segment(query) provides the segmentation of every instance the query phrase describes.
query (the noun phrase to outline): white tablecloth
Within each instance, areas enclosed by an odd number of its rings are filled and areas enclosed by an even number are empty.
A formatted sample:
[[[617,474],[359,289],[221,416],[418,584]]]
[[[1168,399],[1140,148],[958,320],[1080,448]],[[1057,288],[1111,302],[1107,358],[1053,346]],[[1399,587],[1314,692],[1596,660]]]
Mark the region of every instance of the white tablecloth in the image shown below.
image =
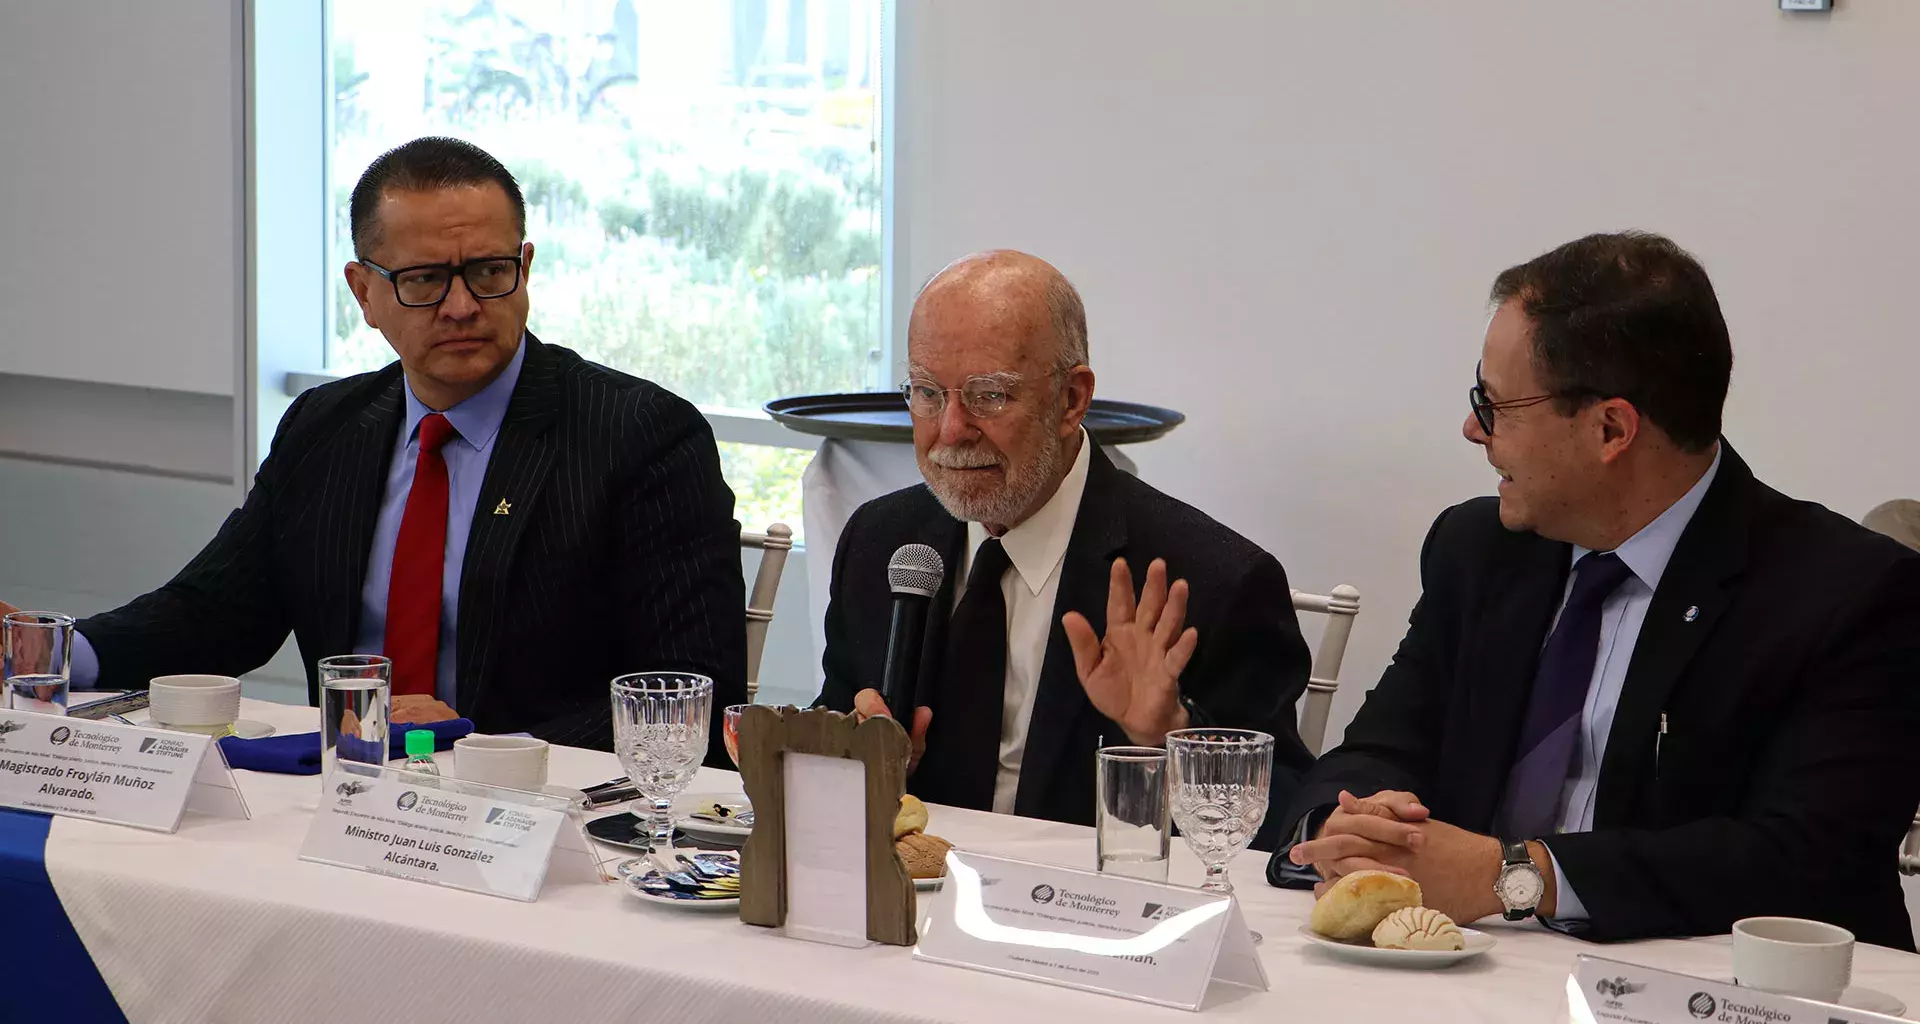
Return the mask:
[[[809,615],[815,683],[824,653],[824,617],[829,598],[833,556],[842,530],[854,512],[865,502],[922,481],[912,444],[825,439],[803,473],[802,494],[805,545],[809,553],[808,574]],[[1104,450],[1120,470],[1137,476],[1137,467],[1119,446],[1107,446]]]
[[[785,939],[726,915],[645,905],[579,871],[555,870],[537,902],[528,904],[299,861],[296,856],[319,798],[319,779],[240,772],[238,781],[254,813],[251,822],[190,815],[174,836],[57,818],[47,846],[47,869],[76,929],[132,1022],[220,1022],[383,1020],[414,1022],[638,1021],[1102,1021],[1193,1020],[1179,1011],[912,960],[907,949],[880,946],[851,950]],[[1250,924],[1267,936],[1259,951],[1273,988],[1265,993],[1215,987],[1203,1012],[1215,1020],[1552,1022],[1563,1010],[1566,973],[1582,952],[1689,973],[1724,976],[1730,970],[1727,938],[1592,946],[1530,926],[1489,925],[1500,945],[1480,960],[1439,972],[1398,972],[1337,962],[1296,934],[1311,905],[1310,894],[1272,889],[1262,879],[1263,856],[1246,854],[1232,871]],[[1093,858],[1090,829],[936,806],[931,828],[964,848],[1084,868]],[[1855,958],[1855,980],[1920,1007],[1920,957],[1862,946]],[[621,774],[612,754],[556,747],[551,781],[584,787]],[[314,711],[248,701],[244,714],[292,732],[314,727]],[[1200,866],[1178,848],[1172,881],[1197,885]],[[705,771],[695,790],[738,789],[733,773]]]

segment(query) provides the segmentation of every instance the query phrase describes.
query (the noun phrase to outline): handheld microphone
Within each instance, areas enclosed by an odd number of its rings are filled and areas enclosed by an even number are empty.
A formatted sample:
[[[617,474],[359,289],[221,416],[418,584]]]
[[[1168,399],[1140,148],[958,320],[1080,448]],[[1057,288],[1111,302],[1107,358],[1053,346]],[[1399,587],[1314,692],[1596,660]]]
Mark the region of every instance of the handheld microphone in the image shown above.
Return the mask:
[[[892,716],[906,729],[911,730],[914,712],[915,684],[921,659],[926,621],[932,597],[937,593],[944,579],[944,563],[938,552],[929,545],[914,543],[901,546],[891,557],[888,566],[888,581],[893,597],[891,620],[881,694]]]

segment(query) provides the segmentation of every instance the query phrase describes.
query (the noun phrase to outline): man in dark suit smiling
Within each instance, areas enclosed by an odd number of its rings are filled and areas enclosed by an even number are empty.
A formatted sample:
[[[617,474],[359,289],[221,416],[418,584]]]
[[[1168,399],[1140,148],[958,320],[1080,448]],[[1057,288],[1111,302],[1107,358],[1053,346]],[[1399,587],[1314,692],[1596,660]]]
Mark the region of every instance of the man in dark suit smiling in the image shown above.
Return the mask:
[[[921,756],[908,786],[928,801],[1080,823],[1093,820],[1094,750],[1102,743],[1160,745],[1169,731],[1191,725],[1254,728],[1276,736],[1273,795],[1282,806],[1309,758],[1295,727],[1294,703],[1305,687],[1309,665],[1282,568],[1272,556],[1207,516],[1118,470],[1081,427],[1094,389],[1082,300],[1058,270],[1030,255],[1001,251],[966,257],[935,276],[918,297],[909,328],[910,380],[904,384],[924,483],[862,505],[847,525],[833,565],[821,703],[838,710],[885,714],[879,693],[889,620],[888,561],[899,545],[924,542],[942,554],[948,572],[931,608],[911,735]],[[1145,573],[1136,597],[1134,572]]]
[[[1500,474],[1499,495],[1450,508],[1434,523],[1422,553],[1423,592],[1398,653],[1343,738],[1313,769],[1285,823],[1299,842],[1270,862],[1269,878],[1284,885],[1309,864],[1326,880],[1366,868],[1411,873],[1429,903],[1463,922],[1498,912],[1598,940],[1723,933],[1741,916],[1792,915],[1839,923],[1867,942],[1913,949],[1894,854],[1920,796],[1920,557],[1815,504],[1793,500],[1762,484],[1720,433],[1732,359],[1728,331],[1704,269],[1668,239],[1635,233],[1585,237],[1500,274],[1465,433]],[[1825,396],[1781,414],[1814,417]]]
[[[524,202],[514,178],[492,156],[460,140],[427,137],[375,159],[351,196],[355,258],[344,271],[366,321],[381,331],[400,358],[387,368],[311,389],[290,406],[246,500],[204,550],[166,586],[78,625],[76,684],[143,689],[152,676],[188,672],[246,673],[264,663],[293,631],[308,669],[310,698],[317,698],[314,662],[332,653],[383,653],[393,660],[396,720],[429,720],[438,700],[490,732],[527,731],[554,742],[611,748],[609,681],[619,673],[656,669],[699,672],[715,678],[714,711],[745,700],[744,596],[736,522],[709,427],[693,406],[654,384],[586,361],[525,332],[534,246],[525,240]],[[717,729],[710,749],[724,762]]]

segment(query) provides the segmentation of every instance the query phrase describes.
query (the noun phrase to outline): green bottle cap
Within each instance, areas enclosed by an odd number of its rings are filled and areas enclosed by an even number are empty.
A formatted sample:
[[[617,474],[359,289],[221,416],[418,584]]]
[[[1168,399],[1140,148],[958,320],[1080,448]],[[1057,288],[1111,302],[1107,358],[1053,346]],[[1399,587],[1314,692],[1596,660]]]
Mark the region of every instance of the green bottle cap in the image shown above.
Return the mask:
[[[420,757],[424,756],[429,757],[433,754],[435,747],[435,734],[429,729],[414,729],[407,732],[404,739],[406,755],[410,758]]]

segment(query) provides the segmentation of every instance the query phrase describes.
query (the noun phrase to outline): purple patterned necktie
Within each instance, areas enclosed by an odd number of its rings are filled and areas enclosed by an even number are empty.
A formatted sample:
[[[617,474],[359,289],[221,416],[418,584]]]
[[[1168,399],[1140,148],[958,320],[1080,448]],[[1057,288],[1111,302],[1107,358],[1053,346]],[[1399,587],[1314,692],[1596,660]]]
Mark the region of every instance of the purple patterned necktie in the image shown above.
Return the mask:
[[[1582,713],[1592,679],[1599,645],[1601,610],[1605,599],[1631,575],[1631,570],[1612,553],[1589,553],[1576,564],[1574,583],[1554,629],[1543,649],[1498,819],[1503,837],[1534,838],[1553,834],[1559,822],[1561,796],[1582,731]]]

